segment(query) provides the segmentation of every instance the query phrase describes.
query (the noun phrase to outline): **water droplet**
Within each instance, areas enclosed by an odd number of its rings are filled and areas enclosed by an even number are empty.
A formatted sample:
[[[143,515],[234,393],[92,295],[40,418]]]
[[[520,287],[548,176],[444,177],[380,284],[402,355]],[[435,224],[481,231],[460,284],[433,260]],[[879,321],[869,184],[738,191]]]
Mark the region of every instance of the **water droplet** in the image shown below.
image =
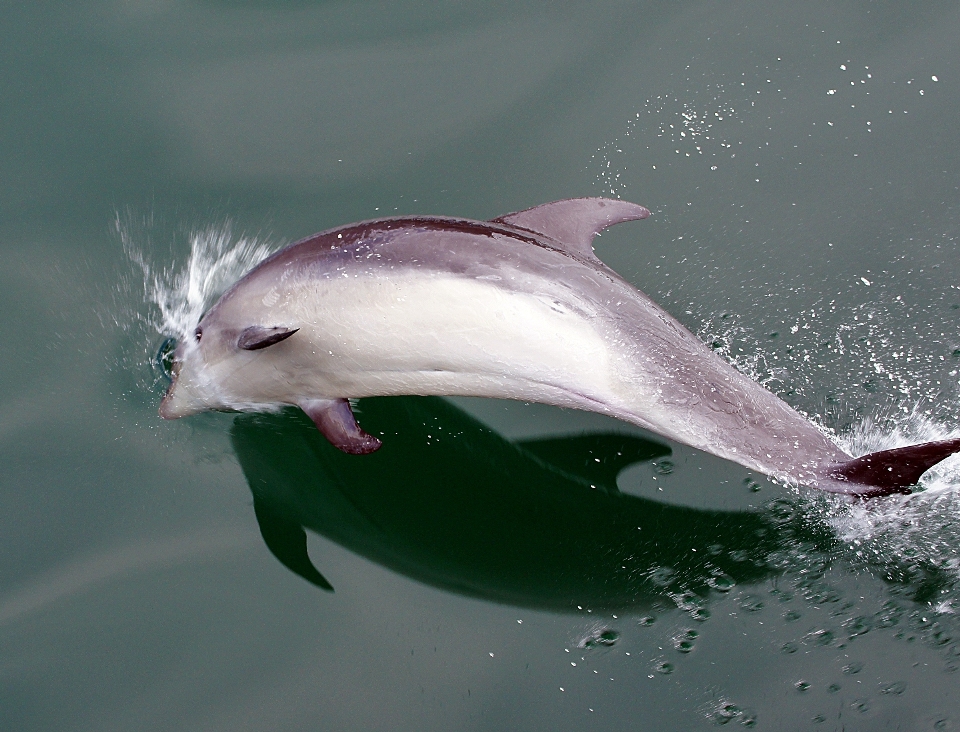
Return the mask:
[[[832,644],[835,639],[834,633],[828,629],[820,629],[813,631],[806,636],[814,645],[821,646],[828,646]]]
[[[644,616],[638,619],[638,625],[642,627],[646,627],[651,625],[655,623],[656,619],[654,616]]]
[[[788,590],[785,590],[776,588],[770,592],[777,596],[780,602],[782,603],[791,602],[794,598],[794,594]]]
[[[719,725],[725,725],[742,714],[742,710],[736,705],[731,702],[724,702],[719,705],[713,715],[714,722]]]
[[[856,616],[858,617],[851,618],[844,623],[844,626],[847,630],[851,638],[869,632],[872,626],[871,620],[863,616]]]
[[[812,684],[804,680],[799,680],[794,684],[794,688],[799,692],[805,692],[809,690]]]
[[[791,641],[786,643],[782,646],[781,651],[786,654],[791,654],[795,653],[800,649],[797,643]]]
[[[784,613],[783,617],[786,622],[793,622],[801,618],[801,614],[795,611],[789,611]]]
[[[906,682],[899,681],[885,685],[881,689],[881,694],[890,695],[901,695],[906,689]]]
[[[710,587],[719,592],[727,592],[733,589],[737,585],[734,579],[725,573],[710,577],[707,581],[707,583]]]
[[[696,630],[688,629],[674,637],[673,642],[675,649],[681,653],[689,653],[694,649],[695,641],[699,634]]]
[[[857,662],[843,666],[842,673],[846,675],[853,675],[859,673],[862,669],[864,664]]]
[[[705,607],[697,607],[690,611],[689,614],[692,619],[703,623],[711,617],[711,613],[709,609]]]
[[[668,675],[672,673],[674,669],[674,665],[670,663],[665,661],[658,664],[655,669],[659,673],[664,675]]]
[[[789,500],[783,499],[779,499],[771,502],[767,507],[774,519],[780,522],[786,522],[792,519],[795,513],[795,508]]]
[[[841,688],[840,684],[836,683],[830,683],[832,684],[828,685],[827,690],[830,693],[834,693],[838,692]]]
[[[612,646],[616,643],[620,636],[618,631],[611,629],[605,629],[595,633],[587,638],[581,643],[581,647],[589,648],[602,647],[608,647]]]
[[[929,635],[928,641],[934,646],[943,646],[949,643],[953,640],[951,636],[946,633],[942,628],[938,628]]]
[[[881,611],[877,613],[876,617],[875,626],[879,628],[883,628],[892,627],[898,624],[903,611],[896,606],[888,602]]]
[[[668,567],[658,567],[650,572],[649,577],[651,583],[658,587],[667,587],[675,580],[675,569]]]
[[[673,462],[669,460],[661,460],[653,463],[654,471],[660,475],[670,475],[674,470],[675,466]]]

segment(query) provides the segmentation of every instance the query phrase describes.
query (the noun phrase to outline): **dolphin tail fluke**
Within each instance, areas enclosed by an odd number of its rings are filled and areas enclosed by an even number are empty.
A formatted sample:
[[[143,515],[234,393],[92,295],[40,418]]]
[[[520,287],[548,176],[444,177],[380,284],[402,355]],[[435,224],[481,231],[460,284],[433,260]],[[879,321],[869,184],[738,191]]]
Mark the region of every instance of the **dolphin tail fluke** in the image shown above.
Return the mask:
[[[939,462],[960,451],[960,438],[920,444],[872,453],[832,467],[828,472],[829,478],[849,484],[849,490],[842,491],[860,497],[875,497],[899,493],[911,493],[910,488],[918,483],[922,474]]]
[[[308,555],[306,533],[301,525],[281,515],[255,497],[254,502],[255,513],[264,542],[273,555],[285,566],[293,572],[321,589],[333,592],[334,588],[313,565]]]

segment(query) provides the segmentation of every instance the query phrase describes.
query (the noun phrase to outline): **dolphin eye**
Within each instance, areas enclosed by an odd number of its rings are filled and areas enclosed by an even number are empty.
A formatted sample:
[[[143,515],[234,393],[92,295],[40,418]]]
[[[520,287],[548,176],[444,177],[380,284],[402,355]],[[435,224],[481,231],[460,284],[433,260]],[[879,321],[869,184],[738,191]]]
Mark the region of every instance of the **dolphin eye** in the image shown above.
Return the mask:
[[[194,334],[195,338],[198,343],[201,341],[202,335],[202,328],[198,326],[195,331]]]

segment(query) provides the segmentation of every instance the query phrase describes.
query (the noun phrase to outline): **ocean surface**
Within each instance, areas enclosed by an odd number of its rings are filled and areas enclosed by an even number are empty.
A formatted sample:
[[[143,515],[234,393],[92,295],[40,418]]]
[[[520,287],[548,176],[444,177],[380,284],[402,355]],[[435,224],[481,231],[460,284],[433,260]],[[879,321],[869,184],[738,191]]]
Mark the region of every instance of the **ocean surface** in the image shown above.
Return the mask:
[[[165,423],[156,412],[167,382],[163,355],[230,283],[271,251],[324,228],[390,214],[438,214],[488,219],[555,199],[604,195],[642,203],[652,217],[616,227],[595,240],[597,254],[731,362],[802,412],[855,454],[960,434],[960,6],[944,2],[230,2],[147,1],[10,4],[0,20],[0,576],[0,730],[709,730],[960,730],[960,457],[939,465],[913,495],[855,503],[775,484],[742,468],[599,415],[503,401],[406,397],[360,400],[360,422],[385,436],[381,452],[363,457],[338,454],[296,410],[272,415],[207,414]]]

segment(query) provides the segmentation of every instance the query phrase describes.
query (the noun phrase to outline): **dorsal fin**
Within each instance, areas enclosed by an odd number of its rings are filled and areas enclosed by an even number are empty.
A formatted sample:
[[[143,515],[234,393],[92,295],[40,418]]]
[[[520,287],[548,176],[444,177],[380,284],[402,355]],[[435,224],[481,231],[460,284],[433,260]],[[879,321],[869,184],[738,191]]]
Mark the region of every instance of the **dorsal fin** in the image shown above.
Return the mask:
[[[492,222],[505,224],[548,237],[561,245],[564,250],[583,257],[593,257],[592,241],[599,232],[621,222],[643,219],[650,215],[649,210],[639,205],[621,200],[598,198],[576,198],[552,202],[496,218]]]
[[[849,492],[864,497],[873,497],[899,493],[910,493],[909,488],[917,484],[923,473],[944,459],[960,451],[960,438],[926,443],[872,453],[835,466],[829,472],[829,477],[870,488],[863,491],[852,485]]]

